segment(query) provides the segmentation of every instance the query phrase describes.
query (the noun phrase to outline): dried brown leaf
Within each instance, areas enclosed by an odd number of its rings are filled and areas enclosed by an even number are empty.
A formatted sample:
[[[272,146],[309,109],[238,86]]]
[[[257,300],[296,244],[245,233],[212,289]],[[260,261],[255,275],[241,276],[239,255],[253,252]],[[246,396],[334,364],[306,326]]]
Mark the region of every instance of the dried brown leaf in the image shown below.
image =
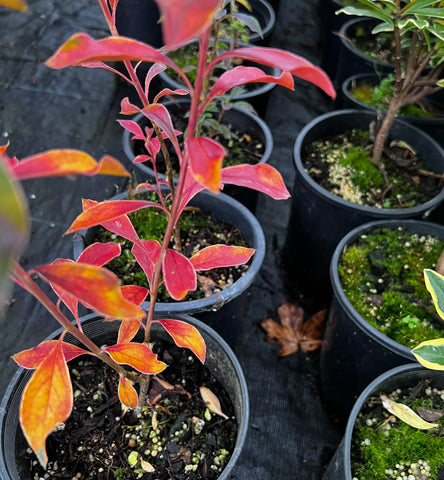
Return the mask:
[[[282,347],[278,353],[281,356],[287,356],[298,351],[299,347],[305,352],[309,352],[315,350],[321,346],[322,327],[325,320],[326,313],[325,309],[318,312],[314,315],[305,323],[303,321],[304,312],[302,308],[288,301],[284,301],[282,305],[278,308],[278,313],[281,323],[281,325],[272,319],[263,320],[260,324],[266,333],[266,341],[280,343]]]
[[[444,411],[440,410],[434,410],[421,407],[418,407],[417,410],[418,415],[422,418],[428,422],[435,422],[444,415]]]
[[[224,418],[225,420],[229,417],[222,412],[220,402],[218,398],[209,388],[202,386],[200,389],[200,393],[204,402],[211,411]]]
[[[155,468],[149,462],[142,459],[140,459],[142,469],[146,472],[151,473],[155,471]]]

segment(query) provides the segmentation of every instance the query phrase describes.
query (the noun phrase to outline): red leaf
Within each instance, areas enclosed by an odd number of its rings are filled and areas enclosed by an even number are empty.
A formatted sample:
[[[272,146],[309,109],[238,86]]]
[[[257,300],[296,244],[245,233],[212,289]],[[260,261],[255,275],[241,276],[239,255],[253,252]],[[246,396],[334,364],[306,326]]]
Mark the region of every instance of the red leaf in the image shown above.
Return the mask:
[[[126,378],[122,376],[120,376],[119,384],[118,389],[118,395],[121,403],[125,405],[130,408],[133,408],[137,406],[138,399],[138,395],[136,390]]]
[[[19,162],[15,163],[11,169],[12,173],[16,178],[23,179],[27,179],[41,177],[46,177],[63,176],[75,174],[79,174],[91,176],[99,174],[130,176],[119,161],[109,156],[105,156],[98,163],[87,153],[77,150],[50,150],[26,158]]]
[[[126,215],[122,215],[111,221],[102,223],[102,226],[106,229],[115,234],[131,241],[131,242],[135,242],[139,240],[139,238],[128,216]],[[96,201],[86,199],[82,199],[82,207],[84,212],[93,206],[99,203]]]
[[[125,299],[121,293],[120,282],[116,275],[103,268],[85,264],[80,264],[69,262],[57,262],[49,265],[44,265],[36,268],[35,270],[42,278],[65,291],[76,298],[86,306],[93,309],[103,315],[114,318],[125,319],[143,318],[145,314],[142,309]]]
[[[134,121],[130,120],[117,120],[120,125],[126,130],[133,134],[133,139],[144,140],[145,136],[142,129],[138,123]]]
[[[35,347],[18,353],[12,357],[18,365],[24,368],[31,369],[36,369],[60,341],[52,340],[50,341],[43,342]],[[91,353],[70,343],[62,342],[61,341],[63,354],[66,362],[67,362],[81,355]]]
[[[192,264],[185,256],[173,250],[168,249],[165,254],[163,261],[163,276],[166,289],[173,299],[178,300],[182,300],[190,290],[195,290],[197,285],[196,273]]]
[[[84,33],[77,33],[65,42],[45,63],[48,67],[56,69],[64,68],[70,66],[81,66],[85,63],[100,62],[109,62],[130,60],[131,61],[140,61],[152,63],[161,63],[174,68],[174,62],[154,48],[148,45],[130,38],[120,37],[108,37],[100,40],[96,40]]]
[[[73,400],[72,387],[67,366],[62,349],[61,342],[56,342],[55,346],[41,363],[32,376],[25,388],[22,397],[20,408],[20,422],[28,443],[37,456],[42,466],[47,467],[46,438],[58,424],[64,422],[72,412]]]
[[[240,247],[236,246],[218,245],[212,245],[201,250],[194,255],[190,260],[193,266],[196,271],[209,270],[214,268],[227,267],[241,265],[247,262],[255,252],[255,250],[251,248]]]
[[[140,343],[124,343],[122,344],[118,344],[105,348],[105,350],[117,363],[130,365],[141,373],[151,374],[155,374],[159,373],[165,369],[167,365],[157,359],[157,355],[152,352],[147,345]]]
[[[223,0],[200,0],[197,2],[193,0],[155,0],[158,4],[163,20],[162,24],[163,28],[163,36],[167,49],[174,49],[184,44],[198,36],[210,26],[215,14],[221,6]]]
[[[153,101],[153,103],[157,103],[162,97],[170,95],[182,95],[180,96],[188,95],[190,92],[188,90],[182,89],[178,89],[172,90],[168,88],[165,88],[160,91],[156,96]]]
[[[91,227],[97,225],[102,225],[119,217],[143,208],[154,207],[161,208],[157,203],[143,200],[109,200],[111,201],[102,202],[90,207],[78,216],[66,233],[66,234]]]
[[[77,259],[77,263],[81,263],[93,265],[98,266],[102,266],[120,255],[121,251],[120,244],[114,242],[110,242],[104,243],[97,242],[90,245],[84,249]]]
[[[221,174],[222,162],[227,153],[222,145],[212,139],[204,137],[198,138],[187,138],[185,144],[185,154],[188,159],[190,165],[195,179],[211,191],[218,194],[221,184]]]
[[[222,74],[213,86],[206,100],[206,104],[215,97],[223,94],[234,87],[250,83],[272,83],[281,85],[292,90],[294,89],[294,81],[292,75],[288,72],[283,72],[277,77],[265,74],[262,70],[256,67],[252,67],[238,66]]]
[[[277,68],[283,71],[287,71],[300,78],[309,81],[320,88],[332,98],[337,97],[332,83],[327,74],[321,69],[305,59],[290,52],[279,49],[267,47],[244,47],[224,53],[218,57],[208,68],[212,68],[215,63],[227,58],[235,57],[255,62]]]
[[[152,104],[140,111],[144,116],[157,125],[166,133],[168,137],[173,143],[177,145],[176,133],[172,123],[170,115],[167,109],[164,105],[158,104]]]
[[[254,165],[249,165],[245,164],[228,167],[222,169],[222,183],[232,184],[257,190],[268,195],[277,200],[288,199],[290,195],[279,172],[275,168],[267,164],[261,163]]]
[[[137,261],[144,272],[147,278],[149,284],[151,289],[151,287],[155,265],[158,260],[161,249],[159,242],[154,240],[141,240],[134,244],[131,251]]]
[[[134,285],[125,285],[121,287],[121,291],[124,298],[133,303],[139,305],[145,300],[149,292],[146,288],[140,286]]]
[[[197,328],[185,322],[177,320],[167,319],[155,320],[155,322],[160,323],[171,336],[175,342],[177,346],[181,347],[188,348],[199,358],[202,363],[205,363],[206,351],[206,346],[203,338]]]

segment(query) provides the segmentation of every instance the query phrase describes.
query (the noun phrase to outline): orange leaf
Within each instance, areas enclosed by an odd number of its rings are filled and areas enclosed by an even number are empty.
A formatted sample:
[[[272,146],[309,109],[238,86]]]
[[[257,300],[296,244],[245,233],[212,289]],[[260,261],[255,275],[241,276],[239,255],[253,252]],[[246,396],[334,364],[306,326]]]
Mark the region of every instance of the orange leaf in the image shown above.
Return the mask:
[[[148,374],[155,374],[159,373],[165,369],[167,365],[157,359],[157,355],[152,352],[147,345],[140,343],[124,343],[122,344],[118,344],[105,348],[105,350],[117,363],[130,365],[140,372]]]
[[[138,395],[136,390],[126,378],[120,375],[120,379],[118,389],[118,395],[121,402],[123,404],[130,408],[133,408],[137,406],[138,399]]]
[[[0,6],[3,6],[12,9],[20,11],[24,11],[23,12],[28,10],[28,6],[24,0],[0,0]]]
[[[72,233],[76,231],[92,227],[92,226],[104,224],[127,214],[143,208],[152,207],[161,208],[157,203],[143,200],[111,200],[104,202],[98,203],[84,210],[74,221],[71,226],[65,234]]]
[[[30,349],[19,352],[12,357],[16,362],[19,365],[24,368],[31,369],[37,368],[54,348],[59,341],[51,340],[42,343]],[[62,342],[61,341],[63,354],[66,362],[67,362],[81,355],[91,353],[70,343]]]
[[[184,44],[198,36],[210,26],[215,14],[221,6],[223,0],[199,0],[198,2],[187,0],[155,0],[158,4],[163,20],[162,24],[163,28],[163,36],[167,49],[174,49]]]
[[[94,62],[106,62],[123,61],[127,60],[134,61],[141,61],[153,63],[161,63],[173,67],[175,65],[168,56],[164,55],[152,47],[148,45],[130,38],[120,37],[109,37],[97,40],[84,33],[77,33],[65,42],[45,63],[48,67],[56,69],[64,68],[70,66],[101,66]]]
[[[195,270],[209,270],[214,268],[227,267],[241,265],[249,261],[255,251],[255,249],[237,246],[217,245],[212,245],[201,250],[194,255],[190,260]]]
[[[185,144],[185,155],[188,159],[190,165],[195,179],[211,191],[218,194],[221,184],[221,171],[223,159],[227,154],[223,146],[214,140],[204,137],[198,138],[187,138]]]
[[[261,164],[251,165],[244,164],[228,167],[222,169],[222,183],[232,184],[245,187],[259,191],[268,195],[277,200],[288,199],[290,195],[280,174],[275,168],[268,164],[260,163]]]
[[[196,273],[192,264],[185,256],[169,248],[165,253],[163,261],[163,276],[166,289],[173,299],[178,300],[182,300],[186,295],[188,291],[196,290],[197,284]]]
[[[38,267],[35,270],[42,278],[54,285],[62,289],[79,300],[86,306],[93,309],[102,315],[121,319],[130,318],[128,319],[143,318],[145,314],[143,310],[124,298],[121,292],[120,286],[120,282],[116,275],[103,268],[85,264],[70,263],[55,263]]]
[[[99,174],[131,176],[117,160],[109,156],[103,157],[98,164],[90,155],[82,151],[65,149],[66,150],[50,150],[26,158],[14,165],[11,170],[13,175],[17,178],[22,179],[27,179],[41,177],[46,177],[63,176],[75,174],[79,174],[91,176]]]
[[[64,422],[72,412],[73,400],[72,387],[67,366],[62,349],[61,342],[56,342],[56,344],[33,374],[23,393],[20,408],[20,422],[25,436],[30,446],[37,456],[43,467],[47,465],[47,456],[45,443],[47,437],[59,423]]]
[[[119,344],[125,343],[129,343],[134,337],[138,332],[142,324],[140,320],[126,320],[121,323],[119,328],[118,339]]]
[[[160,323],[171,336],[175,342],[177,346],[187,348],[189,348],[199,359],[203,363],[205,362],[206,352],[206,347],[204,339],[196,327],[185,322],[177,320],[167,319],[155,320],[155,322]]]

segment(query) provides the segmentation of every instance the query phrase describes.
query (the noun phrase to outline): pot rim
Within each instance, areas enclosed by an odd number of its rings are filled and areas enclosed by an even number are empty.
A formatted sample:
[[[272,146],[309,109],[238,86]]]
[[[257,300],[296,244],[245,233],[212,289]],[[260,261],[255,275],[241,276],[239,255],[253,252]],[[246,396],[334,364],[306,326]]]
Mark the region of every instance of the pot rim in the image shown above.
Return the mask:
[[[316,117],[304,126],[297,136],[294,146],[293,155],[297,172],[314,191],[317,195],[330,203],[340,204],[342,208],[352,211],[357,211],[382,219],[396,218],[400,219],[405,218],[410,218],[416,216],[425,215],[444,200],[444,186],[436,196],[420,205],[412,207],[397,209],[387,208],[381,209],[374,207],[358,204],[342,198],[330,192],[315,182],[305,170],[302,161],[300,152],[306,137],[312,128],[331,118],[352,116],[356,115],[369,117],[369,121],[376,117],[376,113],[370,111],[353,109],[341,109],[328,112]],[[418,128],[403,120],[397,119],[394,121],[404,128],[410,130],[412,135],[416,135],[424,137],[438,154],[442,160],[444,165],[444,151],[440,145],[430,136]]]
[[[216,343],[220,346],[231,363],[235,371],[238,378],[242,403],[240,410],[242,414],[238,420],[238,434],[235,447],[227,464],[217,480],[226,480],[240,455],[242,449],[247,435],[250,409],[249,406],[249,398],[247,385],[245,377],[239,361],[231,348],[223,338],[213,329],[201,321],[195,318],[185,314],[177,314],[174,318],[192,323],[201,333],[203,332]],[[19,480],[19,477],[11,477],[9,472],[6,470],[4,445],[5,425],[8,413],[10,409],[10,404],[14,399],[14,393],[18,383],[24,383],[32,375],[31,371],[22,367],[18,367],[11,379],[0,402],[0,477],[4,480]],[[104,318],[95,313],[91,313],[79,318],[83,325],[91,320]],[[59,336],[65,329],[59,328],[42,341],[47,341]],[[154,314],[158,318],[160,314]],[[75,320],[71,323],[75,324]]]
[[[341,86],[342,94],[350,101],[355,103],[364,109],[373,112],[378,110],[374,107],[369,105],[353,96],[350,91],[350,86],[352,82],[356,81],[369,79],[370,81],[373,79],[378,79],[386,77],[386,75],[379,75],[376,73],[357,73],[345,79]],[[410,122],[413,122],[417,125],[421,124],[428,125],[439,125],[444,124],[444,116],[438,117],[419,117],[408,115],[398,115],[400,119]]]
[[[417,227],[421,230],[429,231],[433,230],[438,231],[442,234],[430,233],[444,240],[444,226],[431,222],[411,219],[407,220],[399,219],[401,220],[383,220],[368,222],[357,227],[344,236],[338,244],[333,254],[330,264],[330,277],[334,296],[340,305],[348,315],[351,321],[361,330],[371,337],[373,340],[403,357],[408,361],[413,361],[416,359],[409,348],[393,340],[381,332],[371,325],[360,315],[347,297],[342,287],[338,271],[338,264],[345,248],[353,243],[363,234],[370,232],[376,228],[382,228],[386,227],[392,229],[401,226],[406,227],[408,231],[413,227]]]
[[[359,16],[351,19],[344,23],[341,27],[339,33],[340,42],[343,47],[352,52],[360,58],[370,62],[374,64],[375,70],[378,70],[378,68],[394,69],[394,64],[389,62],[384,62],[374,58],[364,55],[361,51],[356,49],[352,45],[347,39],[350,38],[349,29],[358,23],[369,24],[376,24],[376,20],[372,18]]]

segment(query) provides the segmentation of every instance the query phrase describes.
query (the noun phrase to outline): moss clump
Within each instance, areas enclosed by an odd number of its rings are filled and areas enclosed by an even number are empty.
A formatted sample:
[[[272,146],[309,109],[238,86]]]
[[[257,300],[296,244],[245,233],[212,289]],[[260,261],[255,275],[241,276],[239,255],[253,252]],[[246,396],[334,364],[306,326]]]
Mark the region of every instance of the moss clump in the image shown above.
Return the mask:
[[[352,129],[342,134],[316,140],[309,145],[304,153],[304,165],[307,172],[312,178],[324,188],[348,201],[377,208],[406,208],[422,204],[437,195],[441,187],[439,183],[434,179],[416,174],[420,170],[431,170],[421,159],[413,155],[408,162],[408,168],[400,167],[393,161],[386,156],[382,157],[388,179],[387,184],[379,168],[372,164],[371,157],[373,147],[368,131],[357,129]],[[408,158],[409,153],[404,149],[393,146],[389,153],[393,158]]]
[[[339,262],[338,269],[342,287],[347,297],[359,314],[374,327],[397,342],[411,348],[426,340],[444,336],[444,326],[429,313],[435,311],[431,298],[424,284],[423,273],[424,268],[433,268],[444,248],[444,242],[434,237],[409,233],[404,229],[384,229],[375,229],[371,234],[361,236],[356,242],[345,250]]]
[[[419,478],[429,480],[434,480],[438,478],[438,473],[444,462],[444,439],[442,435],[444,422],[442,418],[438,421],[440,427],[429,430],[419,430],[394,417],[389,419],[390,415],[376,398],[371,397],[364,406],[358,417],[353,431],[351,456],[352,477],[361,480],[379,480]],[[409,393],[392,392],[389,396],[395,401],[405,404],[417,412],[418,407],[443,411],[444,403],[441,397],[443,391],[424,384],[415,387],[420,390],[420,398],[414,398],[412,393],[413,389],[409,389]]]

